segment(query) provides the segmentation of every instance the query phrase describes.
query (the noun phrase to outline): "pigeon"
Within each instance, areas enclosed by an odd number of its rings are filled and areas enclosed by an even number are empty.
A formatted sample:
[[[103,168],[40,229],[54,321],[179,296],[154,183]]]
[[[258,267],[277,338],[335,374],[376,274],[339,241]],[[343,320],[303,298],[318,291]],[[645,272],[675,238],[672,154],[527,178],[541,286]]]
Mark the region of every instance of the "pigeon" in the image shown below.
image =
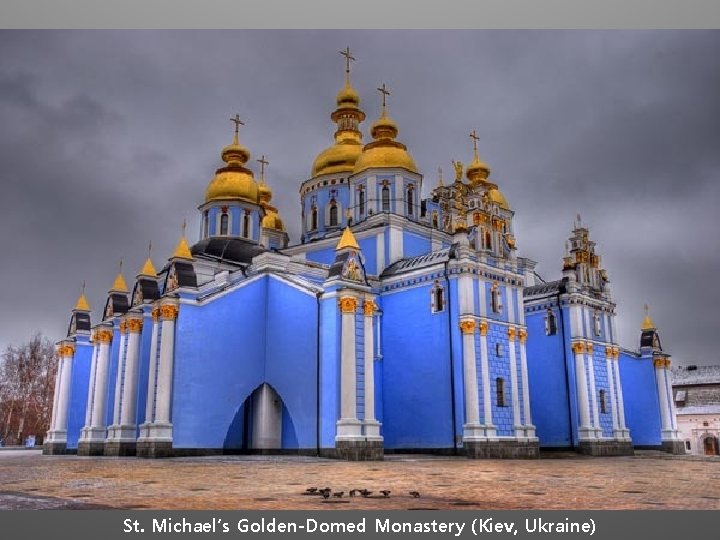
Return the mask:
[[[364,489],[360,491],[360,492],[363,497],[369,497],[372,493],[372,491],[368,491],[367,489]]]
[[[318,489],[317,487],[310,487],[306,489],[305,492],[306,493],[310,494],[315,493],[319,490]]]
[[[409,494],[410,495],[415,498],[419,498],[420,497],[420,493],[417,491],[410,491]]]
[[[344,491],[338,491],[340,492],[335,492],[334,491],[333,496],[338,498],[342,498],[344,494]]]
[[[381,494],[382,493],[384,497],[389,497],[391,492],[390,490],[381,490]]]
[[[324,499],[328,499],[330,496],[331,492],[329,490],[327,491],[324,490],[321,492]]]
[[[350,491],[349,494],[350,497],[355,497],[360,490],[356,489],[354,489]]]

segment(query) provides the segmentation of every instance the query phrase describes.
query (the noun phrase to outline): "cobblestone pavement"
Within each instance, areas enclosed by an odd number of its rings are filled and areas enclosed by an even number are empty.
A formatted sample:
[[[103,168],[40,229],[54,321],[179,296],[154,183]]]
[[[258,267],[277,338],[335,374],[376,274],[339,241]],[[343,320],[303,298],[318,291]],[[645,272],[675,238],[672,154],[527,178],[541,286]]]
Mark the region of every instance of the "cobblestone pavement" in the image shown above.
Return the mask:
[[[353,463],[308,457],[278,457],[236,456],[150,460],[131,458],[91,458],[72,456],[42,456],[38,451],[2,451],[0,455],[0,508],[250,509],[559,509],[720,509],[720,458],[673,457],[650,453],[618,458],[591,458],[565,453],[534,461],[508,460],[475,460],[421,456],[387,456],[384,462]],[[310,485],[345,492],[342,498],[332,497],[326,501],[320,496],[302,494]],[[373,490],[369,497],[347,497],[352,488]],[[388,499],[379,494],[382,489],[392,490]],[[420,498],[410,496],[409,491],[419,491]]]

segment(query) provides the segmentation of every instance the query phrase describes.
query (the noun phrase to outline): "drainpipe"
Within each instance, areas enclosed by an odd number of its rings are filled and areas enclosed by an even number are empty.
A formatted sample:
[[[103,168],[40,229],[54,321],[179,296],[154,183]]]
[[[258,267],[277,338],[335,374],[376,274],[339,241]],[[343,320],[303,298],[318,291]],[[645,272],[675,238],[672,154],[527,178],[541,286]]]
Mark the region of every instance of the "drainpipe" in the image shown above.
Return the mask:
[[[450,379],[451,401],[452,427],[453,449],[456,455],[458,451],[457,442],[456,407],[456,400],[454,376],[454,357],[452,343],[452,327],[450,293],[450,285],[448,275],[449,274],[448,270],[449,258],[444,264],[444,275],[446,286],[445,290],[447,291],[447,305],[448,337],[450,361]]]
[[[321,320],[320,313],[320,298],[323,293],[319,292],[316,295],[317,314],[316,319],[316,452],[317,456],[320,456],[320,324]]]

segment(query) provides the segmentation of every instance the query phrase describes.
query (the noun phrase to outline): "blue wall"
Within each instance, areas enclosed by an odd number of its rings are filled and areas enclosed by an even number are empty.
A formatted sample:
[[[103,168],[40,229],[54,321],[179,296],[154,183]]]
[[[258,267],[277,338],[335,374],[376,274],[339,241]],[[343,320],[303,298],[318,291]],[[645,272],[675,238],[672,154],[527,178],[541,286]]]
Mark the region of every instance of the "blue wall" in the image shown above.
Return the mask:
[[[625,410],[626,423],[634,446],[659,446],[661,442],[661,424],[658,397],[652,358],[637,358],[621,352],[619,362],[621,381]]]

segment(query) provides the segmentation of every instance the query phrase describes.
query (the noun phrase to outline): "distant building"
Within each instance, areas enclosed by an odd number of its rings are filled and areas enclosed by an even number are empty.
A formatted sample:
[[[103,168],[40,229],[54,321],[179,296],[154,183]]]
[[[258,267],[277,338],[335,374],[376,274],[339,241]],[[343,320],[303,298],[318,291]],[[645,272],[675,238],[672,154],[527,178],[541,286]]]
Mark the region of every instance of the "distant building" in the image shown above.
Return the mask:
[[[691,366],[678,366],[673,371],[673,391],[676,408],[679,435],[684,441],[686,453],[698,455],[720,455],[720,366]]]

